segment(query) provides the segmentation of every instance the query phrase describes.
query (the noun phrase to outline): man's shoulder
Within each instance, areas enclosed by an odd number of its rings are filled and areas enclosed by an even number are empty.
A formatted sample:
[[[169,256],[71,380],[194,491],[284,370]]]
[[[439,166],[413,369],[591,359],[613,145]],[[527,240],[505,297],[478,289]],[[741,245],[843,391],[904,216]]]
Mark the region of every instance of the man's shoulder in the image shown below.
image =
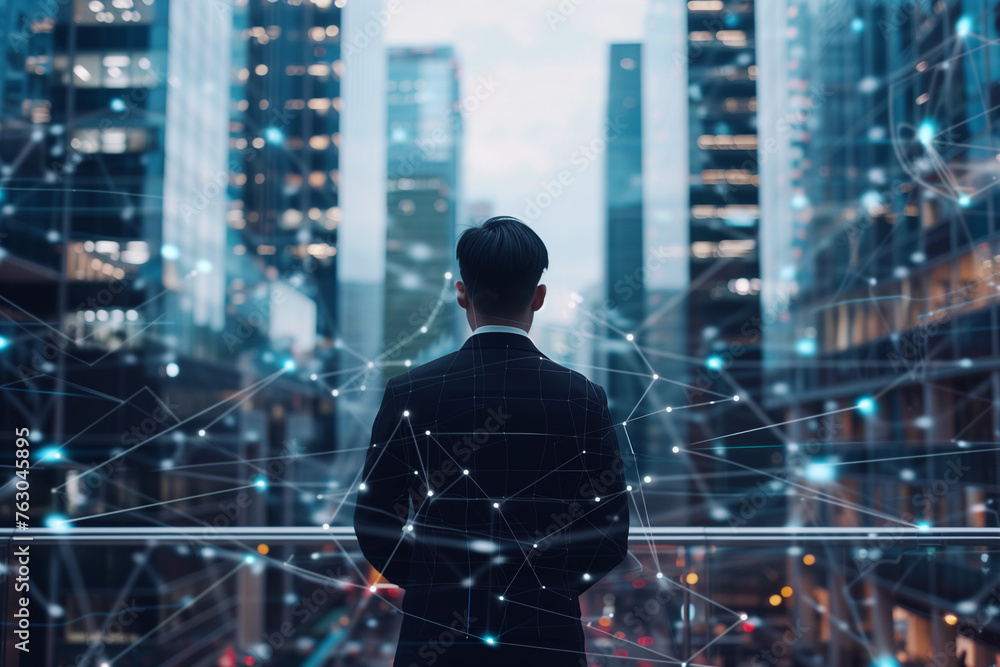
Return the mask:
[[[430,383],[435,384],[444,379],[451,378],[457,379],[475,374],[477,361],[471,354],[463,354],[463,350],[458,350],[398,374],[389,380],[389,384],[396,393],[410,391]],[[582,373],[565,366],[542,354],[539,358],[538,366],[532,372],[542,371],[560,376],[569,381],[571,393],[599,400],[605,396],[605,389]]]
[[[387,384],[395,389],[408,387],[423,380],[433,379],[439,380],[442,376],[454,371],[456,361],[460,351],[459,350],[437,358],[415,367],[409,369],[390,378]]]

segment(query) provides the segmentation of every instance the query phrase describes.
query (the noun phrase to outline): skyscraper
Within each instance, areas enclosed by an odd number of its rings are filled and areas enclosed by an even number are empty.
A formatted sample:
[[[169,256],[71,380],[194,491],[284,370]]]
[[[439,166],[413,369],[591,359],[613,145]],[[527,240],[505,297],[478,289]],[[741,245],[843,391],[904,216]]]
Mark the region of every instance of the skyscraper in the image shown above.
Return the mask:
[[[192,531],[221,526],[318,521],[315,489],[304,497],[296,458],[322,439],[329,450],[334,402],[320,384],[298,378],[298,363],[313,364],[317,335],[332,331],[336,322],[316,301],[334,298],[333,231],[337,225],[336,171],[337,39],[340,3],[290,5],[144,0],[140,2],[6,3],[2,10],[8,28],[0,110],[0,282],[2,286],[0,379],[25,398],[5,400],[4,425],[30,428],[38,456],[33,483],[53,490],[32,507],[38,526],[183,526]],[[45,663],[97,664],[128,649],[128,658],[160,665],[187,650],[210,653],[257,651],[267,627],[291,611],[264,601],[295,595],[291,580],[248,571],[216,584],[225,603],[196,602],[219,570],[196,536],[190,547],[138,549],[122,544],[40,551],[33,564],[46,573],[38,649]],[[169,637],[138,641],[163,620],[140,612],[123,633],[110,633],[88,610],[114,608],[126,593],[143,609],[177,608],[181,623]],[[277,225],[278,216],[298,205],[308,233]],[[286,88],[264,81],[267,71],[301,67]],[[224,608],[228,620],[207,635],[196,620]],[[314,110],[317,117],[264,115],[272,107]],[[233,486],[263,488],[274,481],[278,493],[250,497]],[[269,472],[251,461],[263,459],[281,464]],[[217,474],[194,474],[186,467],[212,467]]]
[[[447,296],[452,280],[444,276],[453,269],[457,221],[461,203],[459,185],[462,112],[459,101],[458,63],[451,47],[390,48],[388,56],[387,109],[388,172],[387,203],[384,362],[390,376],[408,360],[419,363],[451,351],[456,345],[454,319],[457,306]]]
[[[790,525],[991,528],[996,526],[998,404],[996,275],[998,268],[996,112],[991,90],[995,67],[987,46],[997,39],[997,2],[851,2],[819,4],[791,0],[758,5],[768,47],[761,51],[768,109],[762,109],[761,145],[773,147],[761,178],[767,189],[762,214],[774,228],[767,233],[764,268],[771,286],[765,308],[775,314],[767,330],[767,406],[788,421],[784,468],[804,498],[790,506]],[[804,623],[822,630],[796,647],[796,661],[842,666],[871,661],[886,664],[919,664],[934,656],[947,665],[995,663],[997,630],[988,548],[984,544],[939,542],[934,548],[909,548],[893,540],[878,540],[857,548],[788,559],[798,589],[812,590],[824,613],[805,600],[796,605]]]

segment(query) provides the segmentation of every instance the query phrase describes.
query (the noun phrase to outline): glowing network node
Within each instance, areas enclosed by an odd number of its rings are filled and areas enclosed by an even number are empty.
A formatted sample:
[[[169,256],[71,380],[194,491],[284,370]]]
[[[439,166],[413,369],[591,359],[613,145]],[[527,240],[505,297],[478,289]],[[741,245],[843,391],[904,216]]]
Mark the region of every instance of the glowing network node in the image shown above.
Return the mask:
[[[851,22],[851,29],[855,34],[859,33],[863,31],[865,27],[865,21],[859,17],[855,17]]]
[[[160,253],[162,258],[168,260],[177,260],[180,256],[180,252],[177,246],[170,244],[166,244],[161,247]]]
[[[665,408],[665,412],[672,412],[672,407],[669,406]]]
[[[714,355],[706,358],[706,365],[709,369],[714,370],[721,370],[724,365],[722,358],[718,356]]]
[[[430,497],[434,495],[434,494],[433,490],[428,490],[427,492],[427,496]]]
[[[366,363],[367,368],[373,368],[374,366],[374,362],[370,361]]]
[[[796,343],[796,352],[801,356],[812,356],[816,354],[817,348],[816,340],[811,338],[801,338]]]
[[[496,642],[495,641],[493,637],[486,637],[485,639],[485,643],[492,645]]]
[[[591,577],[588,572],[583,575],[583,579],[587,581],[588,581],[592,578]]]
[[[973,26],[972,18],[968,16],[963,16],[956,22],[956,31],[958,35],[964,37],[970,34]]]
[[[9,339],[5,337],[1,336],[0,337],[0,350],[2,350],[8,347],[10,343]]]
[[[324,523],[322,526],[323,530],[329,530],[330,526],[330,524],[328,523]]]
[[[969,207],[972,203],[972,198],[966,194],[961,194],[958,199],[958,204],[963,208]]]
[[[502,595],[498,596],[498,598],[501,602],[502,601],[504,600],[504,597],[504,596]]]
[[[809,464],[805,467],[804,476],[809,482],[820,483],[832,482],[835,478],[835,468],[827,463],[819,462]]]
[[[495,502],[493,504],[494,509],[495,508],[499,508],[499,503]]]
[[[165,370],[166,375],[171,378],[179,376],[179,368],[178,364],[174,362],[171,362],[166,365]]]
[[[595,497],[595,502],[600,502],[600,497]]]
[[[672,452],[675,453],[679,453],[680,449],[678,445],[677,447],[676,445],[672,447]]]
[[[463,472],[464,475],[469,475],[469,471],[468,469],[464,469]]]
[[[875,414],[877,406],[874,399],[870,397],[862,397],[857,401],[856,406],[860,413],[866,416],[871,416]]]
[[[339,390],[337,389],[333,389],[331,393],[332,396],[335,397],[339,396]]]
[[[198,432],[198,435],[202,437],[203,437],[206,435],[206,431],[204,429],[200,429]]]
[[[918,531],[925,532],[930,529],[930,524],[925,521],[921,521],[916,523]]]
[[[658,579],[662,579],[664,575],[663,574],[662,572],[657,572],[656,576]]]
[[[634,339],[634,335],[630,333],[626,335],[626,340],[631,341],[635,340]]]
[[[450,280],[453,276],[452,271],[451,273],[450,271],[445,273],[445,279],[446,279]]]
[[[928,119],[923,121],[919,127],[918,132],[918,140],[925,146],[929,146],[933,140],[936,133],[936,125],[933,121]]]
[[[268,143],[280,145],[284,142],[284,133],[279,129],[270,125],[263,131],[264,138]]]
[[[413,526],[414,525],[410,524],[406,526],[406,530],[410,532],[414,531],[413,530]]]
[[[68,517],[64,515],[55,513],[46,516],[44,520],[44,525],[53,530],[59,532],[66,532],[71,529],[71,525],[68,521]]]
[[[362,482],[359,486],[359,490],[363,491],[367,489],[367,487],[366,483]]]
[[[38,457],[42,461],[57,461],[62,459],[62,455],[58,448],[50,447],[40,451]]]
[[[247,554],[246,556],[245,554],[244,560],[246,563],[251,564],[255,562],[256,558],[251,554]]]
[[[370,592],[375,593],[376,591],[377,590],[375,585],[373,585],[369,587]]]
[[[265,490],[269,487],[266,479],[262,477],[259,477],[254,480],[254,486],[260,490]]]
[[[899,663],[894,657],[890,656],[881,656],[874,661],[872,667],[899,667]]]
[[[316,374],[311,374],[310,376],[310,380],[312,381],[316,381],[318,379],[318,375]]]
[[[404,410],[403,412],[403,416],[405,417],[409,417],[410,414],[408,410]]]
[[[737,403],[740,399],[740,396],[738,395],[734,395],[733,397],[733,401],[737,401]]]
[[[644,482],[648,484],[649,483],[652,481],[650,476],[645,476],[643,479]]]
[[[537,544],[533,544],[533,548],[538,548],[538,544],[536,543]]]
[[[296,366],[295,362],[290,359],[286,359],[283,364],[283,368],[286,370],[294,370]]]
[[[633,489],[634,488],[630,485],[627,485],[626,490],[628,491],[632,491]]]
[[[428,330],[426,326],[422,326],[419,330],[423,333],[427,333]]]

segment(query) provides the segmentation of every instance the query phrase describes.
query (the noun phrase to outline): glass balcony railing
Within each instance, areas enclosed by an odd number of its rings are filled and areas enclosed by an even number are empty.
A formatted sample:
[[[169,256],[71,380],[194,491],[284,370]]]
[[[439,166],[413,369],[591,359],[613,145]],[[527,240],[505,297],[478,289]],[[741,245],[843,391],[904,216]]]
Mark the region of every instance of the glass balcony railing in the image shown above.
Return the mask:
[[[1000,652],[1000,595],[991,561],[1000,543],[996,529],[899,527],[863,528],[779,527],[767,528],[639,527],[632,530],[627,560],[580,598],[590,665],[925,665],[937,656],[948,665],[990,665]],[[381,579],[361,556],[350,527],[288,527],[165,528],[155,527],[45,529],[3,533],[12,569],[19,549],[30,549],[32,637],[50,665],[367,665],[390,665],[402,616],[399,610],[405,591]],[[427,656],[442,656],[455,638],[443,635],[440,643],[428,647]],[[4,580],[5,599],[12,599],[19,580],[13,575]]]

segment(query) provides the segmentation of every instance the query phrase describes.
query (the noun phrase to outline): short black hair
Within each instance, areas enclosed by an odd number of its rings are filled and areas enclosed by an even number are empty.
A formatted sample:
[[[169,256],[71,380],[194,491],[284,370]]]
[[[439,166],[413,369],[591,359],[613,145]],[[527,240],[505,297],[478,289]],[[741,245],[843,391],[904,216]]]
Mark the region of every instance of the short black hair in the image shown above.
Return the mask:
[[[465,230],[458,241],[456,254],[462,279],[475,310],[484,315],[494,317],[510,317],[522,313],[531,303],[543,271],[548,268],[548,252],[542,240],[528,225],[511,216],[497,216],[487,220],[479,226]]]

